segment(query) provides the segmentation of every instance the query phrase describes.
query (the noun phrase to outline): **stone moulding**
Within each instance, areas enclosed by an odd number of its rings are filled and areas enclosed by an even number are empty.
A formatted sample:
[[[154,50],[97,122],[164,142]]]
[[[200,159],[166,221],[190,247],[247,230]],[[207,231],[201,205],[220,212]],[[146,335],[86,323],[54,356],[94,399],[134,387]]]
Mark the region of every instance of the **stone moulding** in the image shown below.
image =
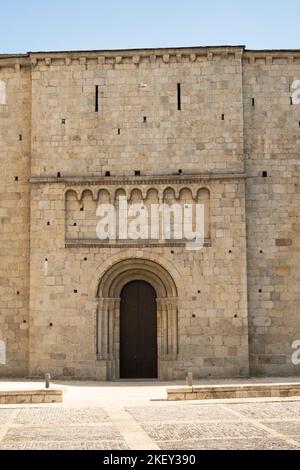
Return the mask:
[[[209,180],[247,179],[247,175],[244,173],[212,173],[210,174],[189,175],[179,176],[175,175],[147,176],[138,177],[122,176],[111,177],[97,176],[68,176],[57,178],[59,177],[46,177],[32,176],[29,180],[31,184],[55,184],[59,183],[67,186],[80,185],[135,185],[164,184],[192,184],[197,182],[201,182]]]
[[[71,240],[65,239],[65,248],[138,248],[142,249],[149,248],[147,249],[158,248],[185,248],[187,242],[177,242],[176,240],[168,242],[162,243],[156,242],[150,240],[146,242],[142,240],[140,243],[136,242],[128,241],[118,241],[115,243],[105,243],[100,240]],[[205,240],[203,247],[211,247],[211,240]]]
[[[131,50],[78,51],[36,52],[29,52],[26,54],[0,54],[0,67],[14,68],[15,64],[19,64],[18,72],[20,67],[30,67],[34,68],[40,65],[49,67],[58,65],[63,66],[70,66],[77,64],[85,66],[90,64],[94,64],[102,66],[108,65],[109,66],[120,65],[129,63],[136,67],[143,61],[147,61],[151,63],[159,61],[167,66],[173,63],[189,62],[194,63],[205,60],[210,61],[214,60],[227,59],[242,61],[246,63],[255,64],[257,59],[262,59],[271,64],[278,59],[286,59],[291,64],[300,60],[300,49],[288,50],[247,50],[244,45],[230,46],[223,46],[180,48],[135,49]]]

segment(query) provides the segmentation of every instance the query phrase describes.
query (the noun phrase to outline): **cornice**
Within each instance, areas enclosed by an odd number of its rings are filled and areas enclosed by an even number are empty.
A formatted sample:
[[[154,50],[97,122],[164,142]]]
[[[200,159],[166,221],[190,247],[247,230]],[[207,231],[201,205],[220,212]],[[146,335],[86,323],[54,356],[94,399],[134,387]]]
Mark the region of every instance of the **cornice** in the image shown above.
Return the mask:
[[[122,176],[109,177],[99,176],[80,176],[52,177],[41,177],[33,176],[29,179],[31,184],[60,184],[68,187],[76,185],[78,186],[95,185],[111,186],[122,185],[138,185],[161,184],[192,184],[212,180],[246,179],[247,175],[244,173],[209,173],[211,174],[188,175],[184,175],[180,176],[176,175],[141,176],[140,177]]]

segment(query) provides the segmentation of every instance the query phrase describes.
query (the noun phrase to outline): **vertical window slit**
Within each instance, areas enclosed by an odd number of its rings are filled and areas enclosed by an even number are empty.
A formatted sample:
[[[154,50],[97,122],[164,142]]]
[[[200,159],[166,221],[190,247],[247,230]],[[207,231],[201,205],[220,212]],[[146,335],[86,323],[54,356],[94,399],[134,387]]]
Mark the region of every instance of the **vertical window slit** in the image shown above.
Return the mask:
[[[178,110],[181,110],[181,85],[179,82],[177,85],[177,106]]]
[[[99,87],[100,86],[96,85],[95,90],[95,112],[98,112],[99,110]]]

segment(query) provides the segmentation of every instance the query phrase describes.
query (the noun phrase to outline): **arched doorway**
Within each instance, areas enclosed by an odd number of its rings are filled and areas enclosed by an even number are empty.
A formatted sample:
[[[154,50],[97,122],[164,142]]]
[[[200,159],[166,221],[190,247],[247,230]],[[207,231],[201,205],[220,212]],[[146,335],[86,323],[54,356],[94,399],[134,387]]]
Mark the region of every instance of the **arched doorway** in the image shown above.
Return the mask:
[[[157,371],[156,376],[161,380],[168,380],[173,378],[173,371],[177,360],[178,350],[178,312],[177,305],[178,297],[177,288],[171,274],[160,264],[151,260],[143,258],[133,259],[125,259],[110,266],[101,277],[97,289],[98,303],[96,317],[96,335],[97,361],[101,361],[101,367],[105,368],[108,381],[118,379],[125,375],[121,369],[120,359],[121,339],[121,328],[124,328],[121,324],[121,306],[122,298],[126,292],[125,287],[132,283],[141,282],[149,286],[149,297],[151,288],[151,298],[155,299],[156,317]],[[148,301],[143,303],[143,309],[147,308]],[[130,375],[136,375],[131,370]],[[137,297],[135,292],[132,297]]]
[[[157,353],[157,318],[156,293],[153,287],[148,283],[144,281],[137,280],[129,283],[122,289],[121,296],[120,319],[120,379],[135,379],[158,378]]]

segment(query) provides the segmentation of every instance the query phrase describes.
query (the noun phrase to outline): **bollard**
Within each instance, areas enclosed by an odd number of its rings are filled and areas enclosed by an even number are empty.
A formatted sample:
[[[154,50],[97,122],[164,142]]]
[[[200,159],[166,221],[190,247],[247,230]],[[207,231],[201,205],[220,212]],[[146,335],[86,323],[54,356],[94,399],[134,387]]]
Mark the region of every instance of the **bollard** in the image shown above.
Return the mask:
[[[51,376],[48,372],[46,375],[45,373],[45,388],[48,389],[50,388],[50,384]]]
[[[193,373],[189,372],[191,373],[188,373],[186,381],[187,381],[187,385],[190,387],[194,386],[193,385]]]

